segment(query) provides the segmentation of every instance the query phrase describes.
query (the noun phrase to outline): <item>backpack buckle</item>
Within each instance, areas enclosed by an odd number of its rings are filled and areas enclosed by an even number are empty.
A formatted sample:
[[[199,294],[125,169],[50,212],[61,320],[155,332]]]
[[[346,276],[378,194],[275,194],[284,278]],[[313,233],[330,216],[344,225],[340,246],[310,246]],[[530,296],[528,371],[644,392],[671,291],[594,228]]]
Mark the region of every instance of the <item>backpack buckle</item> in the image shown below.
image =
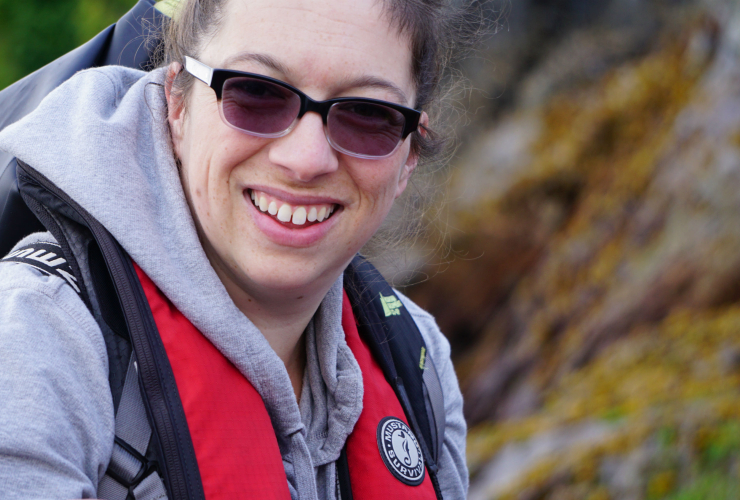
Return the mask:
[[[126,500],[136,500],[134,491],[138,485],[151,474],[158,472],[158,462],[149,460],[130,445],[117,436],[114,437],[114,451],[108,468],[106,474],[122,486],[128,490]],[[140,465],[135,475],[127,465],[131,465],[131,458],[135,459]],[[122,450],[115,450],[116,444]]]

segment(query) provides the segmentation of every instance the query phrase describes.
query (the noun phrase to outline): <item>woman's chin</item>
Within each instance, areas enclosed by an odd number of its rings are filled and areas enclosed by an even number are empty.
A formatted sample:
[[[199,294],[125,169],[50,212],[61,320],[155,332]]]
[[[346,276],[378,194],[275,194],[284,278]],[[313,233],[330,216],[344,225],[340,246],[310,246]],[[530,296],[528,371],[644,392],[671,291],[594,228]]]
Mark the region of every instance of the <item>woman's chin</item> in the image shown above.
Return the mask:
[[[299,300],[307,306],[311,303],[318,304],[324,297],[326,293],[341,273],[330,277],[326,275],[318,279],[314,276],[306,274],[302,275],[297,273],[292,275],[282,274],[266,276],[253,276],[249,288],[253,290],[254,298],[265,306],[269,304],[282,303],[296,305],[295,300]]]

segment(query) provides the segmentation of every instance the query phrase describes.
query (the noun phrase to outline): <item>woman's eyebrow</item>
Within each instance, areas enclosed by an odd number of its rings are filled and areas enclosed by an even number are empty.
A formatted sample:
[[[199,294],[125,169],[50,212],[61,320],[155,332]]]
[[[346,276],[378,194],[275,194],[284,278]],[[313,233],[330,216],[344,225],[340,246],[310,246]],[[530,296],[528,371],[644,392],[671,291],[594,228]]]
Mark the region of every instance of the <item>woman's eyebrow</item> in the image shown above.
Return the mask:
[[[359,88],[375,88],[389,91],[399,100],[401,104],[405,105],[409,102],[408,98],[401,88],[389,81],[375,76],[362,76],[360,77],[346,80],[341,82],[338,87],[350,89]]]
[[[281,64],[278,60],[267,54],[251,53],[240,53],[226,59],[223,64],[225,68],[228,68],[239,62],[256,62],[266,67],[274,70],[288,76],[289,72],[285,66]]]

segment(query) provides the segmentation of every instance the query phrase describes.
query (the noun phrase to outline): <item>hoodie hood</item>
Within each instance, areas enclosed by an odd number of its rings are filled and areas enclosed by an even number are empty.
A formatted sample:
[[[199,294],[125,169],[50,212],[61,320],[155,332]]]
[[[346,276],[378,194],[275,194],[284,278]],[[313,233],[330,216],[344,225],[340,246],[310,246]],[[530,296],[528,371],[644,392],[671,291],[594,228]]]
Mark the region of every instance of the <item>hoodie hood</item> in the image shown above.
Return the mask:
[[[167,107],[163,89],[164,68],[147,73],[118,66],[82,71],[51,93],[34,112],[0,132],[0,148],[23,160],[51,180],[105,226],[143,270],[186,317],[244,374],[263,398],[285,455],[285,446],[300,454],[311,453],[314,467],[336,460],[362,409],[362,384],[360,370],[344,339],[341,323],[342,277],[330,289],[307,331],[308,363],[300,409],[284,365],[254,324],[236,307],[204,254],[178,175],[167,122]]]

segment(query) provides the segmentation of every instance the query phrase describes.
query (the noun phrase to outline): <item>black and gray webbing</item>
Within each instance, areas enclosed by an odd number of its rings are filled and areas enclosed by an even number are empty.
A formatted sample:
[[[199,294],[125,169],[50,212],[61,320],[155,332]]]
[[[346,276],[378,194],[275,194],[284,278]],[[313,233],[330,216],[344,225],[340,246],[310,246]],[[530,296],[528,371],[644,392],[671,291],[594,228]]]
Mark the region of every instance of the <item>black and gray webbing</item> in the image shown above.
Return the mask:
[[[152,432],[146,414],[139,387],[136,361],[132,355],[129,364],[122,394],[115,420],[115,439],[112,456],[107,470],[98,487],[98,498],[108,500],[167,500],[167,494],[163,483],[154,465],[145,458]]]

